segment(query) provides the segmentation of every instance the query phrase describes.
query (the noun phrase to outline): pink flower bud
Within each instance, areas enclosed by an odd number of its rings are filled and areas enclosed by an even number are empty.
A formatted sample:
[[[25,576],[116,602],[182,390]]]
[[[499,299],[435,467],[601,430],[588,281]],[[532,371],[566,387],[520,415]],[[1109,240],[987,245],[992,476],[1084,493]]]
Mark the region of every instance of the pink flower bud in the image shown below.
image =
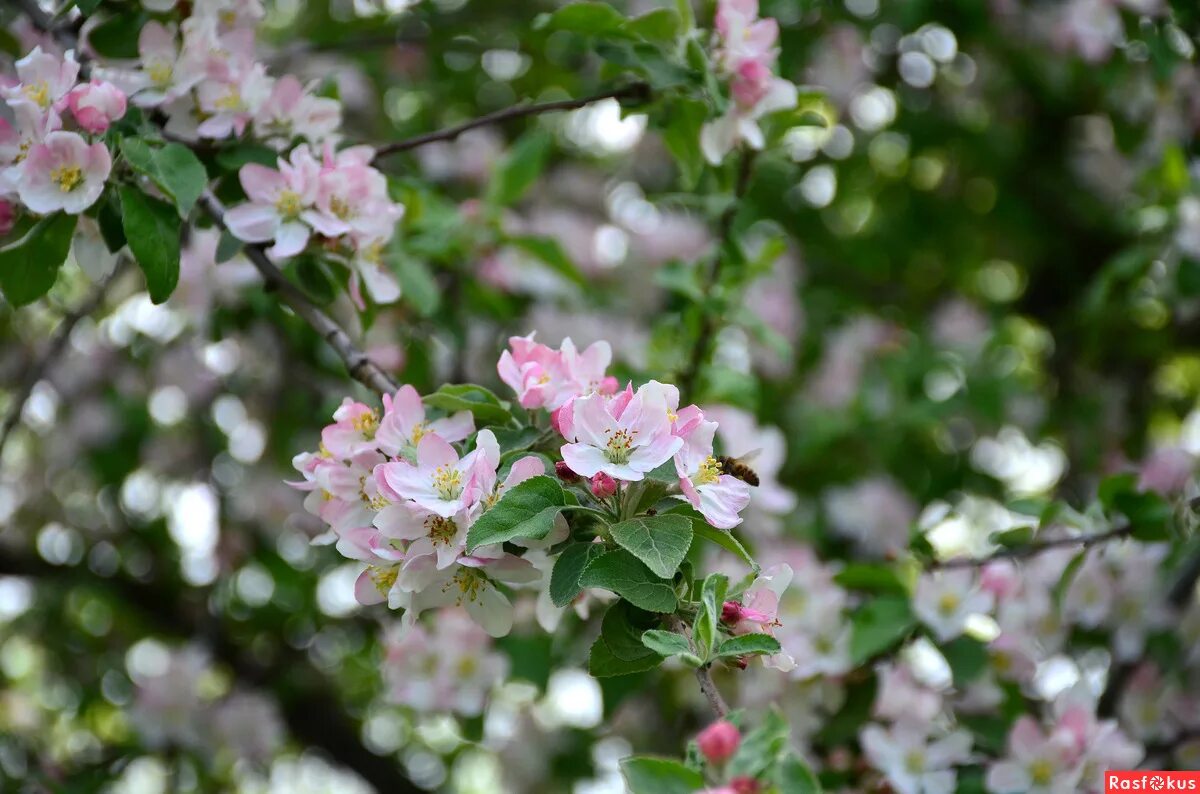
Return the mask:
[[[759,794],[761,787],[758,781],[749,777],[742,776],[732,779],[729,784],[729,788],[736,794]]]
[[[615,480],[603,472],[599,472],[591,480],[591,493],[598,499],[604,499],[615,494],[617,487]]]
[[[114,85],[104,81],[94,80],[89,83],[79,84],[69,92],[66,98],[67,104],[78,125],[87,132],[99,134],[107,130],[111,122],[123,117],[126,111],[126,95]]]
[[[724,623],[730,624],[734,624],[741,620],[743,611],[742,605],[735,601],[727,601],[723,603],[721,619]]]
[[[731,91],[735,102],[743,109],[752,109],[768,94],[772,77],[772,73],[769,67],[759,60],[746,60],[739,65],[731,83]]]
[[[570,468],[568,464],[564,461],[559,461],[555,463],[555,472],[558,478],[564,482],[571,483],[577,482],[580,478],[578,474]]]
[[[721,720],[711,724],[698,735],[697,743],[701,752],[709,762],[716,764],[722,764],[734,755],[740,745],[741,737],[739,731],[730,721]]]
[[[16,212],[14,204],[8,201],[0,200],[0,237],[5,236],[10,233],[15,224],[16,216]]]

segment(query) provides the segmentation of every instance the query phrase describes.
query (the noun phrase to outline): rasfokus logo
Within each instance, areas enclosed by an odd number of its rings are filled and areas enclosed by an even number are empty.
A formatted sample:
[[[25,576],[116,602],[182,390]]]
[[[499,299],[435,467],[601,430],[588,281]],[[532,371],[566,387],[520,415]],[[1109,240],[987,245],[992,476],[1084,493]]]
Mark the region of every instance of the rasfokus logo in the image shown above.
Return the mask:
[[[1106,771],[1105,776],[1105,792],[1147,792],[1200,791],[1200,771],[1158,771],[1137,770],[1133,771]]]

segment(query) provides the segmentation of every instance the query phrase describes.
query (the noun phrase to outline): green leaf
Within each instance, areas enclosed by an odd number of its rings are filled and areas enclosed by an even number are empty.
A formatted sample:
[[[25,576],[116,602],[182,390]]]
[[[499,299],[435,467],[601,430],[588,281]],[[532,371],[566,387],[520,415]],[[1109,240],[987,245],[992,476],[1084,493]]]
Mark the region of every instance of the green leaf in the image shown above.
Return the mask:
[[[130,11],[110,17],[94,27],[87,36],[88,45],[101,55],[110,58],[138,58],[138,38],[141,28],[149,19],[147,13]]]
[[[145,276],[150,297],[155,304],[163,303],[175,289],[179,279],[181,223],[178,214],[170,205],[148,196],[134,186],[122,185],[120,189],[123,228],[130,248]]]
[[[612,525],[610,530],[613,540],[640,560],[654,573],[664,578],[672,577],[689,551],[693,536],[691,523],[686,517],[670,514],[664,514],[655,516],[637,517]]]
[[[821,794],[822,788],[816,776],[811,769],[800,757],[793,753],[787,753],[775,768],[775,780],[779,794]]]
[[[881,596],[869,602],[851,615],[852,627],[850,654],[852,665],[860,665],[875,655],[888,649],[908,634],[915,624],[915,618],[912,613],[907,599],[896,596]]]
[[[279,153],[269,147],[259,144],[246,143],[224,148],[216,155],[216,162],[223,169],[231,172],[240,170],[242,166],[253,163],[276,169],[278,163]]]
[[[737,752],[729,763],[727,775],[731,778],[742,776],[756,778],[760,776],[773,765],[780,754],[787,746],[790,729],[789,725],[776,709],[772,709],[768,713],[763,724],[746,734]]]
[[[705,787],[705,781],[701,773],[671,759],[649,757],[632,757],[621,760],[621,770],[626,782],[630,794],[693,794]]]
[[[651,87],[658,90],[675,88],[697,81],[694,73],[682,64],[671,59],[655,45],[646,42],[602,41],[596,44],[595,48],[598,55],[611,63],[642,76]]]
[[[658,666],[663,661],[663,657],[653,654],[631,661],[624,660],[616,656],[605,642],[603,637],[598,637],[591,647],[588,666],[589,672],[593,677],[600,678],[628,675],[652,669]]]
[[[674,590],[668,582],[655,576],[649,569],[628,551],[616,550],[604,554],[590,562],[581,574],[579,582],[583,587],[609,590],[624,598],[634,605],[647,611],[663,613],[673,612],[678,604]]]
[[[0,249],[0,287],[7,301],[14,306],[25,305],[41,297],[53,286],[60,268],[68,254],[78,216],[64,213],[56,213],[40,220],[22,238]]]
[[[989,539],[992,543],[1005,548],[1013,548],[1028,545],[1034,538],[1035,532],[1035,528],[1031,527],[1018,527],[998,532],[992,533]]]
[[[625,601],[617,601],[605,612],[601,627],[601,636],[613,655],[625,661],[637,661],[655,652],[643,644],[642,635],[649,628],[657,624],[658,620],[657,616],[634,607]]]
[[[701,129],[709,114],[708,106],[702,101],[682,96],[671,104],[663,134],[664,142],[674,158],[680,170],[683,189],[693,189],[698,183],[705,164],[704,156],[700,147],[700,135]],[[696,268],[688,268],[686,272],[694,274]]]
[[[656,653],[667,657],[691,652],[691,648],[686,638],[680,634],[661,630],[647,630],[642,634],[641,641],[645,647]]]
[[[175,143],[169,143],[161,147],[156,147],[139,138],[123,138],[120,145],[121,151],[127,161],[134,169],[147,176],[175,202],[181,217],[187,216],[207,185],[208,177],[204,167],[188,147]]]
[[[547,161],[552,138],[547,132],[535,129],[522,137],[515,143],[504,160],[498,168],[489,187],[487,198],[489,204],[500,207],[508,206],[518,201],[541,175]]]
[[[315,302],[322,305],[332,302],[336,295],[336,290],[333,282],[328,272],[316,256],[305,255],[292,260],[295,264],[295,270],[297,281],[306,294]]]
[[[676,0],[675,5],[681,20],[683,29],[688,32],[694,29],[696,24],[695,15],[691,0]]]
[[[544,475],[527,479],[508,490],[497,503],[481,515],[469,529],[467,539],[467,551],[472,552],[480,546],[505,542],[517,538],[541,539],[546,537],[553,528],[556,517],[567,503],[564,491],[555,479]]]
[[[1128,517],[1132,528],[1132,537],[1143,542],[1156,542],[1170,539],[1173,513],[1172,505],[1157,493],[1138,491],[1116,493],[1113,499],[1115,508]]]
[[[578,2],[563,6],[547,17],[540,26],[552,30],[565,30],[591,36],[601,36],[620,32],[627,19],[606,2]]]
[[[880,592],[891,592],[903,595],[909,592],[895,567],[890,565],[867,563],[850,563],[834,576],[834,581],[841,586],[849,589]]]
[[[728,584],[728,578],[722,574],[714,573],[706,577],[702,585],[700,604],[693,626],[693,633],[696,645],[701,657],[706,660],[712,657],[715,643],[718,636],[718,629]]]
[[[552,238],[532,236],[516,236],[508,238],[508,242],[515,247],[519,248],[539,260],[557,274],[578,286],[587,287],[589,283],[582,273],[566,254],[559,243]]]
[[[433,393],[424,398],[425,404],[452,413],[465,410],[470,411],[481,425],[496,424],[506,424],[511,421],[511,414],[499,398],[487,388],[473,384],[453,384],[443,386]]]
[[[730,531],[714,528],[702,519],[695,519],[693,523],[693,529],[696,536],[713,543],[733,553],[754,570],[758,570],[758,566],[743,545],[734,537]]]
[[[555,606],[562,608],[570,604],[582,590],[579,580],[583,571],[592,560],[604,553],[605,549],[602,544],[592,543],[575,543],[566,547],[559,556],[552,570],[549,590],[551,599]]]
[[[984,672],[988,665],[989,657],[986,645],[975,639],[964,635],[942,645],[940,649],[951,670],[954,683],[958,688],[963,688]]]
[[[718,648],[716,656],[721,657],[738,656],[760,654],[775,654],[781,652],[781,644],[773,637],[767,634],[753,633],[727,638]]]
[[[680,34],[682,25],[679,14],[675,9],[665,8],[660,8],[626,21],[623,27],[624,31],[634,36],[651,41],[672,42],[677,39]]]

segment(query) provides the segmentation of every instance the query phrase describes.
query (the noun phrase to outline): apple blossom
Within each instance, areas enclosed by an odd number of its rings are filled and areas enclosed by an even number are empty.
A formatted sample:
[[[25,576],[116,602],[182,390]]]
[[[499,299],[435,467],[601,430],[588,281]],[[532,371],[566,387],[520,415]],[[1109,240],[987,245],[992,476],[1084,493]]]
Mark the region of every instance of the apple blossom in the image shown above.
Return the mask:
[[[78,125],[89,133],[100,134],[106,131],[111,123],[123,117],[126,111],[126,96],[122,91],[111,83],[97,80],[75,86],[67,95],[66,102]]]
[[[1048,733],[1044,732],[1035,718],[1025,714],[1015,722],[1008,736],[1008,757],[989,765],[985,785],[992,794],[1070,794],[1075,791],[1082,774],[1082,767],[1079,761],[1079,750],[1071,733],[1064,730],[1052,730]]]
[[[294,75],[284,75],[273,82],[270,93],[258,107],[253,118],[253,128],[257,137],[281,147],[287,145],[296,137],[302,137],[311,144],[317,144],[333,139],[341,126],[341,105],[337,100],[313,95],[310,87],[306,87]]]
[[[616,391],[616,381],[605,374],[612,357],[611,348],[607,342],[596,342],[579,352],[569,337],[564,339],[558,351],[534,341],[534,333],[526,337],[510,337],[510,349],[502,352],[497,368],[500,378],[518,394],[520,404],[526,408],[544,408],[555,412],[572,398],[598,392],[610,394]]]
[[[46,52],[39,46],[15,63],[19,85],[3,90],[4,98],[8,100],[25,98],[38,106],[42,112],[51,112],[75,85],[80,66],[71,53],[63,57]]]
[[[721,529],[730,529],[742,522],[739,514],[750,502],[750,485],[723,471],[720,464],[713,455],[713,441],[717,427],[715,422],[699,420],[692,423],[690,430],[683,436],[684,444],[673,460],[683,493],[678,497],[686,501],[698,510],[710,524]]]
[[[860,732],[860,741],[867,759],[871,765],[883,773],[891,789],[898,794],[949,794],[955,790],[957,776],[953,767],[968,761],[972,742],[970,734],[964,730],[958,730],[940,738],[930,740],[930,725],[920,722],[899,722],[889,729],[870,723]]]
[[[61,210],[71,214],[79,214],[96,202],[103,190],[112,166],[111,156],[103,143],[97,142],[89,145],[81,136],[73,132],[57,131],[46,134],[42,142],[31,147],[23,164],[18,185],[18,192],[21,202],[32,211],[45,214]]]
[[[288,160],[280,158],[277,171],[254,163],[243,166],[239,173],[239,179],[249,201],[228,210],[225,220],[232,234],[245,242],[275,242],[267,253],[278,258],[292,256],[303,250],[310,236],[310,229],[301,219],[305,209],[311,207],[316,197],[319,166],[306,145],[301,144],[293,150]]]
[[[382,452],[392,457],[402,456],[411,457],[415,455],[417,445],[426,434],[432,433],[451,443],[465,440],[474,430],[474,416],[468,411],[460,411],[447,418],[428,420],[424,404],[416,389],[409,385],[402,385],[394,396],[384,394],[383,399],[383,415],[372,437]]]
[[[961,635],[971,615],[990,613],[994,603],[992,595],[980,588],[974,572],[967,570],[954,570],[922,575],[917,584],[913,602],[914,611],[924,624],[931,629],[939,641],[947,641]]]
[[[640,481],[649,472],[666,462],[682,447],[684,441],[673,434],[665,405],[658,404],[653,391],[643,387],[627,402],[596,393],[573,400],[570,407],[571,419],[571,433],[561,451],[563,458],[573,470],[582,476],[590,478],[601,472],[617,480]]]
[[[410,499],[420,506],[444,518],[449,518],[472,504],[474,496],[471,487],[474,467],[479,451],[473,452],[461,458],[450,444],[438,436],[428,434],[422,437],[416,448],[415,463],[403,459],[382,464],[376,470],[374,475],[385,494],[392,493],[398,498]]]

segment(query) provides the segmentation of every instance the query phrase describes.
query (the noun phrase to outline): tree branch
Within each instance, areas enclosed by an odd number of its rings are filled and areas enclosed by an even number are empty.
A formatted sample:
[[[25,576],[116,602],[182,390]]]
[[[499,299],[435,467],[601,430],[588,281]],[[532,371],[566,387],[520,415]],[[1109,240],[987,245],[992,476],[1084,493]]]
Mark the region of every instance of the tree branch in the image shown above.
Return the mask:
[[[644,99],[649,96],[650,90],[646,84],[640,82],[582,98],[516,105],[467,121],[455,126],[376,147],[375,161],[389,155],[406,151],[428,144],[441,141],[452,141],[467,131],[513,119],[553,112],[575,110],[605,99]]]
[[[20,420],[24,407],[33,389],[53,363],[62,353],[74,328],[82,318],[91,315],[102,303],[108,288],[117,278],[128,262],[123,256],[117,263],[112,272],[95,285],[78,307],[64,316],[56,328],[44,353],[27,370],[23,379],[18,386],[8,413],[0,427],[0,460],[10,435]]]
[[[1123,525],[1104,532],[1090,535],[1065,537],[1003,549],[984,557],[959,557],[933,561],[927,567],[931,570],[980,567],[999,560],[1010,559],[1025,559],[1052,549],[1074,546],[1084,549],[1112,540],[1130,536],[1133,531],[1132,525]]]
[[[707,699],[712,710],[717,719],[723,719],[729,713],[729,709],[714,681],[711,674],[711,666],[706,664],[696,669],[695,674],[701,691]],[[689,632],[686,623],[677,615],[671,615],[666,618],[666,625],[670,630],[686,636]]]
[[[712,296],[715,286],[719,283],[726,258],[723,249],[731,240],[732,228],[741,200],[745,195],[752,175],[755,156],[754,150],[744,150],[741,156],[733,201],[723,212],[718,223],[717,248],[712,258],[706,278],[702,285],[704,304]],[[703,312],[700,329],[687,367],[680,377],[680,391],[690,399],[694,399],[694,390],[701,371],[708,357],[713,338],[720,326],[719,320],[703,306]]]
[[[347,332],[335,321],[308,299],[300,289],[290,282],[271,260],[261,245],[244,243],[243,250],[247,257],[263,277],[269,288],[275,290],[286,304],[302,319],[310,325],[334,350],[344,362],[349,373],[353,378],[379,394],[390,394],[398,389],[397,383],[362,351],[358,348]],[[227,229],[224,220],[225,208],[211,192],[206,190],[198,203],[221,229]]]

